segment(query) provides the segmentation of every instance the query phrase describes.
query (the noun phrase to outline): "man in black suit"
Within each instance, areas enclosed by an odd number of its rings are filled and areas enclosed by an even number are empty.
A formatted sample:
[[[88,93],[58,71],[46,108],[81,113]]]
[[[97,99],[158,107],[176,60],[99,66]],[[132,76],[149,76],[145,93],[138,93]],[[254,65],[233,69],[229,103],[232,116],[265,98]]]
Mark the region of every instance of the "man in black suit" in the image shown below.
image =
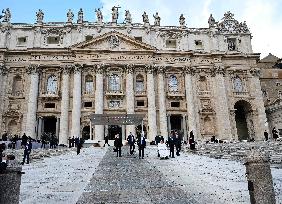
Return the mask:
[[[181,146],[181,139],[177,132],[175,134],[175,140],[176,154],[178,156],[180,156]]]
[[[127,138],[128,143],[130,146],[130,154],[132,155],[135,149],[135,140],[134,136],[130,131],[130,133]]]
[[[27,164],[29,164],[29,156],[31,152],[32,148],[32,141],[30,140],[28,140],[25,146],[24,153],[23,162],[21,164],[23,165],[25,163],[25,159],[27,159]]]
[[[117,134],[115,140],[114,144],[115,144],[116,149],[117,153],[117,157],[121,157],[121,147],[123,146],[122,141],[122,140],[119,135],[120,134]]]
[[[141,155],[143,160],[144,158],[144,149],[146,146],[146,141],[144,136],[143,135],[139,138],[138,142],[139,150],[139,159],[141,159]]]
[[[175,158],[174,156],[174,152],[175,140],[174,132],[172,131],[168,139],[168,144],[170,151],[170,157]]]

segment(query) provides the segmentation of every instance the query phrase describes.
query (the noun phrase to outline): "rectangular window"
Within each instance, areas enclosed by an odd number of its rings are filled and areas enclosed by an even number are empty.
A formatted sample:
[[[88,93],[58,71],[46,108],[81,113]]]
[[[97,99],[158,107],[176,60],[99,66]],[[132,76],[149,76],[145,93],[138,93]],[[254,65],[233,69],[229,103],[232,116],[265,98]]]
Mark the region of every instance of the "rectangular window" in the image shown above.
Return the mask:
[[[195,40],[194,43],[195,41],[195,45],[196,49],[203,49],[203,44],[201,40]]]
[[[27,37],[21,37],[17,38],[17,45],[25,45],[27,42]]]
[[[58,36],[51,36],[53,37],[48,37],[47,40],[47,44],[59,44],[60,40],[60,37]]]
[[[88,35],[86,36],[85,37],[86,42],[87,41],[93,39],[93,36],[92,35]]]
[[[176,48],[176,40],[174,39],[170,39],[166,40],[166,48]]]
[[[45,106],[43,107],[48,108],[55,108],[55,103],[45,103]]]
[[[142,37],[134,37],[135,40],[138,41],[142,42]]]
[[[138,100],[137,102],[137,106],[140,107],[144,107],[145,106],[144,101],[145,100]]]
[[[171,102],[171,107],[180,107],[180,102]]]
[[[228,38],[227,40],[228,46],[228,50],[231,51],[235,51],[236,49],[236,39],[234,38]]]
[[[92,106],[92,102],[84,102],[84,107],[87,108],[91,108]]]

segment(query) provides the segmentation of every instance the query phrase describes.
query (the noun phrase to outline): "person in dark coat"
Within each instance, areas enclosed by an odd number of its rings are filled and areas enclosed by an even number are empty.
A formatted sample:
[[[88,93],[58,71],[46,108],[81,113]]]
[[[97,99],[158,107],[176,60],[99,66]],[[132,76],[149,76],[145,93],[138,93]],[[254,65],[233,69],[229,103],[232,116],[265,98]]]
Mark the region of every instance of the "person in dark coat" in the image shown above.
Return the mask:
[[[142,159],[140,158],[144,159],[144,150],[146,146],[146,140],[144,136],[142,135],[138,140],[139,154],[139,159]]]
[[[25,146],[27,143],[28,138],[25,133],[24,133],[22,137],[21,146]]]
[[[127,138],[128,143],[130,147],[130,154],[132,155],[135,149],[135,139],[133,134],[132,133],[131,131]]]
[[[74,135],[71,140],[71,147],[74,147],[75,141]]]
[[[169,137],[168,138],[168,142],[167,143],[169,147],[170,151],[170,157],[175,158],[174,156],[174,152],[175,140],[175,134],[172,130],[171,133]]]
[[[178,156],[180,156],[181,146],[181,139],[179,135],[178,134],[177,132],[175,135],[175,140],[176,154]]]
[[[79,154],[82,147],[82,141],[80,138],[77,145],[76,144],[77,150],[77,156]]]
[[[274,127],[272,131],[273,138],[276,142],[277,138],[279,138],[278,133],[278,132],[275,127]]]
[[[264,133],[265,141],[268,141],[268,133],[265,129]]]
[[[195,149],[195,142],[194,138],[193,129],[190,133],[189,140],[190,149],[193,150]]]
[[[117,134],[115,140],[114,144],[115,144],[117,155],[117,157],[121,157],[121,147],[123,146],[122,142],[122,138],[118,135],[120,134]]]
[[[80,139],[79,141],[79,137],[76,137],[75,140],[75,147],[77,147],[77,144],[78,146]]]
[[[72,141],[71,137],[68,138],[69,148],[73,147],[72,146]]]
[[[104,148],[106,144],[109,146],[111,145],[108,144],[109,138],[107,134],[104,139],[105,139],[105,141]]]
[[[20,164],[24,165],[26,158],[27,160],[27,164],[29,164],[29,156],[31,152],[32,148],[32,143],[30,139],[28,142],[27,140],[27,142],[24,149],[24,153],[23,162]]]
[[[5,141],[7,141],[8,137],[8,135],[6,131],[5,131],[2,136],[2,140]]]

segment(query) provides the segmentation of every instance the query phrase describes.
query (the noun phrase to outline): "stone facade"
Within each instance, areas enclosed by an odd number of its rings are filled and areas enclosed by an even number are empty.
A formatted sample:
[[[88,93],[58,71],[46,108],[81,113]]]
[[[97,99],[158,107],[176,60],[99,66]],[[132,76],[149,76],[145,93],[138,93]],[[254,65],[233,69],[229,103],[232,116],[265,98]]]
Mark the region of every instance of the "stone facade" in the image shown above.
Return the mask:
[[[37,22],[33,24],[17,24],[6,22],[1,22],[0,43],[0,88],[0,134],[6,131],[10,134],[21,134],[25,132],[34,138],[39,138],[42,132],[52,132],[58,136],[60,143],[66,143],[69,136],[81,136],[96,140],[103,140],[105,134],[113,134],[117,132],[122,133],[123,137],[130,132],[140,133],[141,126],[133,127],[91,126],[89,116],[93,113],[125,113],[145,114],[144,129],[149,140],[154,140],[155,135],[160,134],[166,137],[174,128],[186,136],[192,129],[197,140],[207,140],[213,135],[220,139],[233,140],[254,138],[258,140],[263,139],[263,129],[266,117],[264,109],[257,65],[259,54],[253,53],[251,45],[251,35],[245,22],[240,24],[230,12],[225,13],[223,18],[219,23],[209,19],[209,28],[187,28],[181,16],[180,26],[161,26],[160,20],[152,26],[148,21],[147,14],[143,14],[144,24],[132,23],[130,13],[126,11],[126,23],[117,23],[117,13],[113,13],[112,22],[103,22],[101,11],[97,10],[97,22],[84,21],[82,9],[79,14],[79,20],[74,24],[72,12],[68,11],[68,20],[64,23],[45,23],[43,11],[37,12]],[[118,12],[116,6],[113,11]]]
[[[269,126],[270,131],[271,130],[275,127],[278,131],[280,136],[282,136],[282,106],[281,102],[282,96],[282,60],[275,56],[270,53],[268,56],[259,61],[258,66],[261,70],[262,70],[260,79],[261,83],[261,86],[263,94],[263,98],[266,110],[267,118]]]

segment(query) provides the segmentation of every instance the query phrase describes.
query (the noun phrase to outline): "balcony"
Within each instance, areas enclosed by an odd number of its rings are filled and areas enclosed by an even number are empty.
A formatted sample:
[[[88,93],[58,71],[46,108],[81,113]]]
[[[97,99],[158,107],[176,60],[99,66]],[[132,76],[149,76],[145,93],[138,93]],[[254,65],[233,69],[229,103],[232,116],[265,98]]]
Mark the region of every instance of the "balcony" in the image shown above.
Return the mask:
[[[233,92],[233,96],[236,97],[248,97],[249,95],[249,93],[247,92]]]
[[[105,95],[106,95],[107,98],[123,98],[125,95],[123,91],[121,90],[107,90]]]
[[[46,100],[56,100],[60,98],[60,93],[54,93],[44,92],[39,96],[42,98]]]
[[[167,94],[167,98],[174,99],[179,99],[177,100],[183,99],[185,95],[184,94],[184,93],[177,91],[167,91],[166,94]]]
[[[135,91],[135,96],[146,96],[146,91]]]

